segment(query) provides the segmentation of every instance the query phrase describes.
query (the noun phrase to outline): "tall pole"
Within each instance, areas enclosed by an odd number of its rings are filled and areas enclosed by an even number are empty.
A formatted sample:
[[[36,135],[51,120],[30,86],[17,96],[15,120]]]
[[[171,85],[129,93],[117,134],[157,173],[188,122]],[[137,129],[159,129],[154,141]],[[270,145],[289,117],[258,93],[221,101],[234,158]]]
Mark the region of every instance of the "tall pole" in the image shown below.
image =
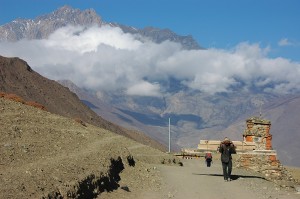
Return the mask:
[[[171,142],[170,144],[171,139],[170,138],[171,138],[170,131],[170,116],[169,118],[169,154],[171,150]]]

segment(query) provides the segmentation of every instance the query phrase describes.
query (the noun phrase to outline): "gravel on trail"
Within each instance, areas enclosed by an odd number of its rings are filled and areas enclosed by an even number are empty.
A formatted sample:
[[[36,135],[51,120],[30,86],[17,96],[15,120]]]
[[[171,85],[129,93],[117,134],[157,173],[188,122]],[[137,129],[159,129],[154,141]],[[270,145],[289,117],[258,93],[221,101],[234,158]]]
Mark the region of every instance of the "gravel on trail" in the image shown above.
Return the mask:
[[[207,167],[204,161],[201,157],[200,159],[189,159],[183,160],[184,167],[180,167],[160,166],[158,167],[161,173],[164,186],[165,184],[163,198],[172,198],[176,199],[185,198],[192,198],[227,199],[268,199],[272,198],[283,199],[293,199],[300,198],[300,196],[294,189],[288,188],[283,188],[270,181],[265,180],[260,174],[249,170],[233,168],[232,177],[232,181],[224,181],[220,160],[215,159],[211,167]]]

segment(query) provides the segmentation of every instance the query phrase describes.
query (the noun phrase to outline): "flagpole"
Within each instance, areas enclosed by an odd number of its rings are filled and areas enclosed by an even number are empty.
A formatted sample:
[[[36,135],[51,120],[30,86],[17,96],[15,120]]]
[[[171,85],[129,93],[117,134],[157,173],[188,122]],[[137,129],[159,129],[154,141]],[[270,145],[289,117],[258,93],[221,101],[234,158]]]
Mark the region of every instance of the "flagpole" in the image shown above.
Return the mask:
[[[170,139],[171,141],[170,137],[171,139],[170,130],[170,116],[169,119],[169,154],[171,150],[171,146]]]

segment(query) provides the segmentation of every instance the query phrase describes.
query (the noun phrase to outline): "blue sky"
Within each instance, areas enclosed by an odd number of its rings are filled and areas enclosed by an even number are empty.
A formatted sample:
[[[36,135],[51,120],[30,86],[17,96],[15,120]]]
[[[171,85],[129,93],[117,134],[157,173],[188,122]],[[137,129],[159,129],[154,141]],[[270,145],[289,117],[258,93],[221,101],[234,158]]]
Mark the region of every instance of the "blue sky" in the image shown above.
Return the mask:
[[[231,49],[241,42],[259,43],[263,48],[270,47],[269,57],[283,57],[298,62],[300,61],[300,28],[299,24],[300,18],[300,1],[296,0],[214,0],[130,0],[20,0],[1,0],[0,15],[0,24],[4,24],[18,18],[23,18],[32,19],[40,15],[51,12],[64,5],[69,5],[75,8],[83,9],[92,8],[107,22],[115,22],[140,28],[151,26],[162,28],[168,28],[181,35],[192,35],[198,42],[202,46],[206,48]]]
[[[92,8],[100,15],[105,22],[114,22],[139,28],[150,26],[161,28],[168,28],[180,35],[192,35],[205,50],[194,50],[186,51],[177,43],[168,41],[160,44],[153,43],[146,38],[141,41],[136,35],[126,34],[116,27],[105,26],[88,28],[67,26],[57,30],[46,39],[40,40],[21,40],[17,42],[0,42],[0,56],[19,57],[27,61],[32,68],[49,79],[69,79],[80,87],[95,90],[124,91],[129,95],[154,96],[158,97],[164,95],[169,91],[165,82],[175,78],[183,87],[211,94],[223,92],[236,92],[253,90],[267,92],[284,94],[293,93],[300,93],[300,11],[300,0],[206,0],[106,0],[1,0],[0,15],[0,24],[4,24],[18,18],[33,19],[38,16],[49,13],[65,5],[82,10]]]

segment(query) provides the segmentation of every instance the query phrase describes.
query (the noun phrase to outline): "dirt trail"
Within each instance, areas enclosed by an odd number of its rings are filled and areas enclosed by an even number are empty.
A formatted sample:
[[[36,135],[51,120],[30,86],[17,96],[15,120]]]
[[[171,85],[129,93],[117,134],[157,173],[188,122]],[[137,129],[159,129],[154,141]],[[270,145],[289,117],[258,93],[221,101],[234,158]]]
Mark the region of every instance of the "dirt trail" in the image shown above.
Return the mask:
[[[266,180],[257,173],[249,171],[243,169],[233,168],[232,176],[233,180],[229,182],[224,182],[223,178],[221,165],[219,160],[215,160],[211,168],[206,167],[203,159],[184,159],[182,161],[184,165],[183,167],[158,164],[151,165],[154,170],[150,169],[149,176],[153,181],[153,183],[146,187],[142,185],[139,177],[135,177],[135,183],[131,184],[125,181],[124,181],[126,175],[133,175],[132,171],[128,170],[121,173],[121,178],[124,178],[120,182],[122,188],[113,192],[101,194],[99,198],[106,199],[130,199],[134,198],[141,199],[213,199],[294,199],[300,199],[300,194],[298,194],[292,189],[283,188],[278,186],[272,182]],[[129,190],[124,189],[125,185],[129,185]]]
[[[188,198],[195,199],[199,198],[220,199],[249,199],[270,198],[285,199],[300,198],[300,195],[291,190],[283,190],[272,183],[262,178],[257,174],[235,168],[234,167],[232,175],[233,181],[227,182],[223,180],[221,164],[217,159],[211,167],[207,167],[204,163],[203,159],[191,159],[189,160],[183,160],[184,167],[165,166],[157,166],[163,178],[163,198],[172,198],[177,199]]]

